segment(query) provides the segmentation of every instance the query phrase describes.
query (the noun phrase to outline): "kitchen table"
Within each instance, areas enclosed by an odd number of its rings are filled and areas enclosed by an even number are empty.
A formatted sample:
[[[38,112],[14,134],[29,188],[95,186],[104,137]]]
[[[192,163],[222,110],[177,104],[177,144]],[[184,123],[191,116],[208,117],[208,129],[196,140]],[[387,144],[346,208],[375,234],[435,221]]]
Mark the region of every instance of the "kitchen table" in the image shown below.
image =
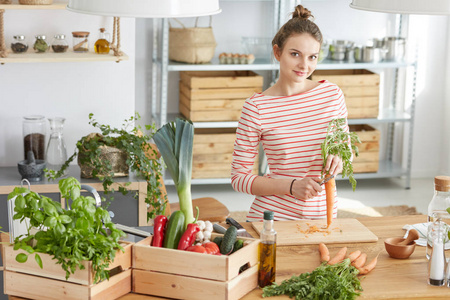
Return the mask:
[[[426,247],[416,246],[414,253],[407,259],[394,259],[389,257],[384,247],[384,239],[388,237],[398,237],[403,236],[405,232],[402,228],[405,224],[412,224],[426,222],[426,215],[411,215],[407,216],[358,218],[358,220],[373,232],[380,239],[376,242],[347,244],[331,244],[327,245],[332,256],[342,247],[347,246],[349,252],[359,249],[367,253],[369,261],[380,252],[377,265],[373,271],[361,279],[361,283],[364,290],[358,299],[405,299],[409,298],[424,299],[450,299],[450,288],[445,287],[434,287],[427,284],[427,260],[425,256]],[[310,272],[320,264],[320,259],[317,245],[305,245],[301,246],[277,246],[277,274],[276,282],[279,283],[283,280],[304,272]],[[118,299],[121,300],[136,300],[159,299],[158,297],[130,293]],[[243,300],[262,299],[262,291],[257,288],[242,298]],[[258,236],[249,223],[242,224],[253,236]],[[286,295],[274,299],[289,299]]]

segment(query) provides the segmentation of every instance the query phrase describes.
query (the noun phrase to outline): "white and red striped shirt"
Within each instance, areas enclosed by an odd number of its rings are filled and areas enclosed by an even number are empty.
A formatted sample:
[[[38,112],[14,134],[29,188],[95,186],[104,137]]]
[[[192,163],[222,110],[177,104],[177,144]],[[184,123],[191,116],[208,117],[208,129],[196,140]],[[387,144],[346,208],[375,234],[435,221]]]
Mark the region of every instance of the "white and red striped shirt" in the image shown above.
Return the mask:
[[[325,80],[316,87],[306,92],[290,96],[268,96],[257,93],[246,99],[236,133],[233,156],[231,175],[232,186],[236,191],[245,193],[252,194],[252,185],[258,175],[252,174],[253,166],[260,142],[266,155],[269,171],[265,176],[269,178],[290,179],[320,176],[323,164],[321,156],[321,144],[325,137],[328,125],[331,120],[338,118],[347,118],[347,110],[342,90],[336,85]],[[247,216],[248,221],[262,220],[264,210],[272,210],[275,214],[275,220],[285,220],[326,218],[326,203],[325,188],[321,193],[314,198],[306,200],[300,200],[289,194],[279,195],[256,196]],[[337,203],[335,203],[333,215],[337,215]]]

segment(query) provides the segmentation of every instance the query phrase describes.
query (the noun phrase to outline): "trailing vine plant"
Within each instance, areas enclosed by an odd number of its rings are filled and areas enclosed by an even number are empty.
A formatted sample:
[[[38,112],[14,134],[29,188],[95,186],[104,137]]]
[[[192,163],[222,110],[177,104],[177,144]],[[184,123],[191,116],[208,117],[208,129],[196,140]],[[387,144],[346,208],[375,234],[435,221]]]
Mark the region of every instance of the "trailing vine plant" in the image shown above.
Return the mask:
[[[109,125],[101,124],[95,120],[93,113],[89,114],[89,124],[100,130],[101,134],[92,134],[81,138],[76,144],[76,148],[74,154],[68,158],[59,171],[50,170],[46,169],[46,176],[50,180],[54,180],[63,176],[65,171],[73,160],[78,156],[78,160],[81,165],[85,164],[93,169],[92,176],[102,181],[104,193],[108,201],[112,201],[115,190],[113,184],[116,183],[118,187],[118,191],[124,195],[130,193],[126,187],[130,185],[130,182],[122,183],[115,181],[113,168],[110,162],[102,158],[100,146],[108,146],[117,148],[126,152],[127,156],[126,164],[130,167],[130,172],[135,172],[147,182],[147,191],[145,202],[148,206],[147,213],[147,221],[157,215],[165,213],[166,203],[166,195],[161,192],[161,187],[160,180],[162,176],[160,162],[157,158],[157,152],[148,145],[156,130],[155,125],[145,125],[146,134],[140,125],[135,124],[141,118],[137,111],[135,115],[124,121],[122,128],[114,128]],[[139,190],[133,195],[136,199],[139,195]]]

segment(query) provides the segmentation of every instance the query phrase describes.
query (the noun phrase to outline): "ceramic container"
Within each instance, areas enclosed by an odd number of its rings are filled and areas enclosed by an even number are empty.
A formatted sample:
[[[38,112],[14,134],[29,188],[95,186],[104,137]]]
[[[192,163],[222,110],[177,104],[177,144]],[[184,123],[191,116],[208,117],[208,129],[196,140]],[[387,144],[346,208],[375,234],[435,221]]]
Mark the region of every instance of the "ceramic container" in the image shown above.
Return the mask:
[[[390,257],[400,259],[405,259],[407,258],[414,252],[415,248],[415,242],[413,242],[407,245],[399,245],[397,244],[405,240],[404,238],[398,237],[394,237],[392,238],[387,238],[384,242],[386,251],[387,251]]]

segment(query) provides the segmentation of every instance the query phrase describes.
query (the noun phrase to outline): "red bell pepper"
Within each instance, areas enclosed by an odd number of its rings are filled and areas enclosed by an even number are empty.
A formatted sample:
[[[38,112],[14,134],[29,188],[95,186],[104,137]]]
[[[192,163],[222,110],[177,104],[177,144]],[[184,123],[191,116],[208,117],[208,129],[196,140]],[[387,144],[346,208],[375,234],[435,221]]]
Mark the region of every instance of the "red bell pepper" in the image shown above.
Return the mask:
[[[154,231],[152,243],[151,245],[155,247],[162,247],[164,239],[164,236],[166,224],[168,220],[166,216],[162,215],[159,215],[155,217],[154,224]]]
[[[178,247],[179,250],[185,250],[192,245],[195,240],[196,233],[200,231],[200,226],[194,223],[189,223],[179,242]]]

